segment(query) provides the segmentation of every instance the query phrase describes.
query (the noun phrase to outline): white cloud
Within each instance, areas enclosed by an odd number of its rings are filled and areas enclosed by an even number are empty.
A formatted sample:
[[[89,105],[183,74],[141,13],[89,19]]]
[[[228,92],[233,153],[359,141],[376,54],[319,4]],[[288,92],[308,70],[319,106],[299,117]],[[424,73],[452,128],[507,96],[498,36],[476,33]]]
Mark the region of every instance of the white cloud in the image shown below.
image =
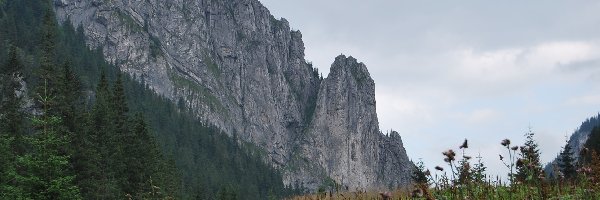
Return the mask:
[[[543,43],[528,47],[521,47],[507,48],[489,51],[477,51],[473,48],[465,49],[459,49],[449,53],[454,59],[455,70],[453,72],[453,76],[458,80],[464,81],[481,86],[485,86],[509,83],[517,83],[521,85],[527,82],[547,80],[548,76],[554,76],[560,73],[559,67],[566,64],[583,62],[593,60],[600,59],[600,45],[592,41],[562,41],[560,42],[551,42]],[[506,87],[512,87],[510,84]]]
[[[466,118],[466,122],[472,124],[490,123],[497,119],[499,116],[500,118],[500,113],[493,109],[485,108],[487,109],[482,109],[476,110],[470,113]]]

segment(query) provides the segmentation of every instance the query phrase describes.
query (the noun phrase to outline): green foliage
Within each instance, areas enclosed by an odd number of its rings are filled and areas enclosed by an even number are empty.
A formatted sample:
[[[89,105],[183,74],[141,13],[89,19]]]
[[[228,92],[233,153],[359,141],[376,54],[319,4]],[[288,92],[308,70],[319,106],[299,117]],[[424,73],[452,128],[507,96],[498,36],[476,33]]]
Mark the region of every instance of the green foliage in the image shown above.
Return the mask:
[[[16,47],[11,46],[8,61],[0,67],[0,123],[0,132],[15,137],[20,137],[24,132],[23,128],[24,114],[20,111],[23,104],[22,99],[22,95],[18,94],[21,90],[22,86],[20,82],[23,78],[22,71],[21,73],[23,67],[18,57]]]
[[[588,149],[589,152],[600,152],[600,125],[595,127],[594,127],[591,131],[588,139],[584,145],[584,147]],[[585,158],[588,158],[584,160],[590,160],[589,156],[584,155]]]
[[[575,160],[573,156],[573,152],[571,147],[568,142],[567,140],[566,143],[561,152],[559,156],[558,163],[558,165],[563,176],[568,180],[572,180],[576,177]]]
[[[428,179],[426,173],[430,173],[429,171],[425,169],[424,163],[421,161],[420,161],[415,164],[415,163],[412,164],[416,167],[415,168],[411,177],[414,184],[419,185],[429,186]]]
[[[535,133],[531,129],[525,134],[526,140],[525,145],[519,148],[520,152],[520,159],[521,163],[516,165],[517,169],[516,180],[525,183],[530,184],[534,184],[537,180],[543,173],[540,161],[540,153],[538,145],[534,138]]]
[[[69,133],[62,128],[61,123],[61,118],[54,116],[49,112],[52,105],[47,103],[55,97],[49,95],[48,90],[44,90],[44,93],[38,93],[39,101],[42,105],[42,115],[33,117],[32,124],[36,130],[36,134],[25,137],[25,142],[31,148],[22,156],[17,156],[16,164],[19,168],[16,179],[17,185],[22,191],[23,198],[28,199],[81,199],[79,188],[74,183],[75,178],[71,171],[69,159],[70,155],[65,149],[70,142],[69,137]]]

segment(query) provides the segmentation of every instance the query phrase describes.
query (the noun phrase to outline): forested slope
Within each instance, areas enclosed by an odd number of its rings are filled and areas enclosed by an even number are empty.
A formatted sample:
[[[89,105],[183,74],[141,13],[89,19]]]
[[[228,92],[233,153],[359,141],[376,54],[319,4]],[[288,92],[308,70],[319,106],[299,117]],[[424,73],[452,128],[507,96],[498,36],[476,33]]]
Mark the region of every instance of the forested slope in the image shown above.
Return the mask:
[[[68,23],[56,24],[51,1],[21,0],[0,0],[0,62],[2,66],[1,76],[0,145],[0,196],[10,198],[23,197],[37,199],[124,199],[130,196],[137,198],[147,198],[151,197],[185,199],[265,199],[269,197],[280,197],[293,192],[284,187],[279,172],[264,163],[259,150],[226,135],[192,117],[185,108],[157,95],[145,86],[143,77],[130,77],[119,72],[114,63],[106,63],[100,49],[90,50],[86,45],[82,30],[74,28]]]

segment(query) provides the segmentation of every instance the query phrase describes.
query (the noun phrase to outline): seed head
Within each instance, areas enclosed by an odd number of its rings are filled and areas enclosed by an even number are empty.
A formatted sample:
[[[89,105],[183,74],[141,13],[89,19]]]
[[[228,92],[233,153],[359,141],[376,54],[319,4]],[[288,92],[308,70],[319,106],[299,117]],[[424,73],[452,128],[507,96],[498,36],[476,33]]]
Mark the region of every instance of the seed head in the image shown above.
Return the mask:
[[[514,146],[510,149],[514,151],[515,151],[519,149],[519,147],[518,146]]]
[[[510,140],[508,139],[504,139],[503,141],[502,139],[501,145],[507,147],[510,145]]]
[[[455,159],[456,153],[451,149],[448,150],[444,152],[441,153],[447,157],[444,160],[447,162],[454,161]]]
[[[464,159],[469,160],[473,157],[470,156],[463,156]]]
[[[468,142],[466,138],[463,143],[459,148],[461,149],[466,148],[464,149],[468,148]]]
[[[503,160],[504,157],[501,155],[499,155],[501,161],[502,160]]]
[[[434,168],[439,171],[443,171],[445,169],[441,168],[443,167],[437,166]]]

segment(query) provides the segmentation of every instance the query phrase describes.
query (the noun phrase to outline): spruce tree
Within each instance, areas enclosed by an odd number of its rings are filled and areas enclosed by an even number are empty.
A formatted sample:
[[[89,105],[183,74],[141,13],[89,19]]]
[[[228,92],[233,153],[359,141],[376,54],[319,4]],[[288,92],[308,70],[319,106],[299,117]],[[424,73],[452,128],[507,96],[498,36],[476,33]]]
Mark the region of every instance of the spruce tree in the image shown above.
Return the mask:
[[[128,163],[126,176],[130,186],[127,191],[133,194],[134,193],[143,193],[148,191],[152,187],[148,184],[152,175],[154,174],[154,170],[158,156],[153,142],[150,138],[148,129],[146,123],[139,113],[134,119],[132,132],[128,136],[127,140],[130,144],[126,146],[126,151],[129,155],[127,165]]]
[[[531,183],[531,184],[535,183],[539,176],[543,173],[540,161],[540,151],[537,143],[534,139],[535,134],[530,127],[529,132],[525,133],[526,138],[526,142],[520,149],[520,154],[522,161],[521,165],[517,165],[517,172],[516,176],[517,180],[526,183]]]
[[[0,67],[0,197],[15,199],[23,194],[16,184],[16,156],[25,151],[25,147],[23,141],[24,128],[23,124],[24,120],[24,115],[21,110],[22,104],[22,97],[18,93],[21,89],[22,73],[21,75],[22,66],[18,58],[16,47],[12,46],[10,48],[8,62]]]
[[[594,127],[589,135],[588,140],[585,142],[584,147],[588,149],[588,152],[596,152],[596,153],[600,152],[600,126],[595,126],[597,127]],[[582,164],[586,164],[590,162],[591,160],[591,155],[592,154],[589,153],[582,155]]]
[[[117,176],[118,171],[115,167],[119,161],[114,158],[118,151],[114,142],[114,129],[112,124],[110,110],[111,95],[106,74],[102,72],[96,89],[95,100],[91,113],[90,120],[91,134],[94,139],[93,144],[99,155],[99,160],[97,160],[98,170],[99,168],[98,175],[99,177],[96,184],[97,191],[92,192],[100,199],[113,199],[121,196],[121,193]]]
[[[125,91],[124,89],[122,77],[121,73],[117,73],[117,78],[113,87],[112,99],[111,104],[112,108],[111,108],[113,116],[113,121],[115,128],[115,134],[120,135],[124,135],[127,130],[126,124],[127,122],[127,115],[128,109]]]
[[[561,152],[559,156],[558,165],[560,169],[560,171],[563,175],[565,179],[570,180],[574,179],[576,177],[575,160],[573,156],[572,148],[571,147],[567,141]]]
[[[56,33],[58,32],[53,12],[49,6],[46,11],[43,18],[43,23],[41,41],[41,47],[40,66],[38,70],[38,78],[39,78],[35,92],[37,94],[46,94],[50,97],[54,97],[52,99],[48,99],[47,102],[41,103],[43,102],[36,101],[38,106],[41,107],[43,103],[49,108],[45,111],[57,115],[55,108],[57,85],[59,75],[56,69],[55,63],[56,57]]]
[[[42,105],[42,115],[33,117],[32,122],[36,130],[36,134],[26,137],[30,150],[24,155],[19,157],[17,160],[19,167],[23,171],[19,171],[18,184],[23,191],[23,199],[81,199],[79,188],[74,184],[75,177],[72,173],[69,160],[70,154],[62,149],[70,143],[67,133],[61,125],[61,117],[53,116],[48,110],[52,107],[48,102],[55,97],[51,97],[47,91],[38,95],[38,100]]]
[[[175,171],[174,163],[166,161],[155,139],[151,134],[145,119],[141,114],[136,114],[133,119],[131,133],[128,139],[129,143],[126,147],[125,152],[129,155],[127,158],[127,181],[130,185],[125,191],[131,194],[136,194],[143,199],[160,197],[163,198],[172,197],[177,191],[177,181]]]
[[[23,105],[22,99],[21,82],[23,79],[22,70],[23,66],[19,60],[16,47],[15,46],[11,46],[9,54],[9,58],[7,63],[3,65],[0,69],[0,132],[9,135],[18,139],[23,133],[23,127],[24,115],[21,109]]]
[[[70,62],[65,62],[62,67],[62,71],[61,75],[57,84],[57,94],[58,92],[57,101],[58,111],[60,115],[63,120],[63,124],[67,127],[70,132],[75,132],[78,125],[81,124],[81,120],[82,116],[80,111],[83,110],[79,107],[82,103],[80,102],[81,94],[81,84],[78,79],[75,73],[72,71]]]
[[[411,161],[412,165],[413,163],[414,168],[413,172],[411,176],[412,181],[419,187],[424,186],[428,186],[428,179],[426,175],[426,170],[422,160],[415,164],[415,163]],[[427,173],[431,173],[429,172],[427,171]]]

